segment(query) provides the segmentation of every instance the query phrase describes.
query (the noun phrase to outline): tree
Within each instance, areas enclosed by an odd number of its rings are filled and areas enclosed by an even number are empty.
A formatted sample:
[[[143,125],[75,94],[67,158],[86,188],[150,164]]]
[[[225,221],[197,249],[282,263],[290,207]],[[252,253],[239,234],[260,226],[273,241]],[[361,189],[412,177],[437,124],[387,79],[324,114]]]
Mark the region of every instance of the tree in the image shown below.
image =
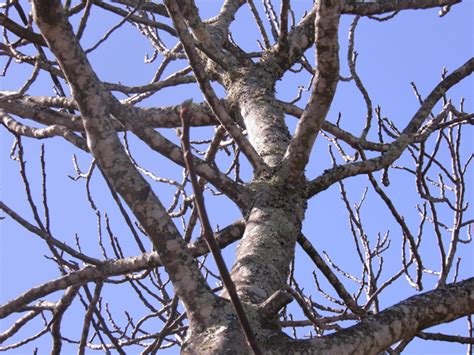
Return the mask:
[[[83,1],[31,0],[31,11],[17,1],[7,1],[0,16],[5,42],[0,45],[1,56],[8,59],[3,73],[11,78],[12,66],[33,68],[32,74],[17,91],[1,91],[0,106],[4,137],[7,131],[15,138],[10,155],[17,162],[33,220],[11,207],[11,201],[0,201],[4,224],[14,221],[43,240],[60,274],[4,303],[0,308],[0,316],[13,322],[0,336],[3,351],[28,344],[48,332],[52,334],[52,354],[71,344],[81,355],[88,349],[128,353],[137,351],[139,345],[146,355],[175,345],[188,354],[304,353],[325,354],[356,354],[399,353],[415,338],[468,344],[468,351],[472,353],[473,338],[471,316],[474,311],[474,278],[458,279],[471,272],[460,256],[470,238],[468,166],[473,156],[463,147],[473,118],[464,99],[456,105],[447,92],[464,81],[474,70],[473,57],[450,71],[444,69],[441,80],[424,96],[412,82],[419,105],[410,116],[391,120],[374,104],[359,74],[355,38],[358,23],[367,19],[384,22],[407,10],[439,9],[443,17],[461,0],[382,0],[373,2],[333,0],[316,1],[313,5],[281,1],[279,10],[268,0],[259,8],[253,1],[225,0],[217,16],[202,21],[197,4],[190,0],[156,2],[139,0]],[[77,237],[76,243],[56,235],[49,201],[45,149],[41,146],[39,179],[29,180],[25,155],[32,144],[28,138],[44,138],[62,137],[75,147],[76,181],[85,181],[87,200],[99,223],[99,250],[90,251],[93,241]],[[150,83],[132,86],[101,80],[90,60],[95,50],[110,41],[116,30],[131,24],[151,43],[154,53],[145,62],[160,63]],[[351,240],[327,236],[352,252],[350,271],[324,252],[322,235],[304,235],[308,204],[321,198],[328,190],[339,193],[348,215]],[[363,120],[355,114],[347,128],[333,113],[336,92],[342,85],[354,85],[366,106]],[[233,40],[231,25],[244,8],[253,15],[261,38],[257,51],[245,51]],[[172,106],[156,106],[156,101],[141,102],[157,93],[192,83],[196,97],[204,96],[205,102],[184,101]],[[291,102],[278,99],[275,85],[293,73],[312,80],[307,96],[301,88],[297,99]],[[379,198],[377,208],[386,210],[393,226],[391,235],[373,232],[388,229],[365,221],[363,203],[369,193]],[[213,232],[213,215],[206,210],[225,199],[239,210],[239,220]],[[91,46],[85,34],[101,17],[98,8],[121,18],[100,40]],[[151,172],[133,150],[141,143],[168,160],[170,167],[155,166],[162,178]],[[100,209],[104,191],[93,193],[92,173],[99,170],[116,206],[110,216]],[[469,336],[434,333],[426,329],[467,316]],[[312,288],[308,277],[303,287],[296,278],[295,255],[312,261],[315,270]],[[404,278],[416,292],[412,297],[387,304],[383,297]],[[416,194],[405,198],[417,206],[419,222],[392,191],[399,191],[408,175]],[[352,15],[347,50],[348,77],[343,76],[340,20]],[[79,333],[65,335],[70,315],[79,304],[83,306]],[[38,82],[53,82],[55,95],[32,95]],[[357,204],[351,204],[354,186],[369,186]],[[221,250],[238,242],[236,252],[225,257],[232,270],[227,270]],[[170,178],[175,164],[183,169],[182,182]],[[307,11],[297,22],[292,7],[307,6]],[[115,303],[124,304],[126,317],[112,313]],[[43,318],[43,329],[36,334],[30,323]],[[316,146],[325,140],[329,143],[329,158]],[[34,189],[41,185],[42,205],[37,206]],[[312,164],[322,171],[315,178],[306,172]],[[294,132],[290,132],[288,115],[298,119]],[[116,294],[126,286],[134,299]],[[81,164],[92,157],[88,172],[81,171]],[[63,215],[69,206],[60,206],[61,219],[76,217]],[[117,235],[112,223],[124,226]],[[302,338],[303,330],[311,329],[309,338]],[[138,301],[142,311],[131,314]],[[176,128],[175,137],[164,130]],[[296,106],[302,95],[307,102]],[[306,256],[295,252],[300,246]],[[312,296],[305,290],[317,289]]]

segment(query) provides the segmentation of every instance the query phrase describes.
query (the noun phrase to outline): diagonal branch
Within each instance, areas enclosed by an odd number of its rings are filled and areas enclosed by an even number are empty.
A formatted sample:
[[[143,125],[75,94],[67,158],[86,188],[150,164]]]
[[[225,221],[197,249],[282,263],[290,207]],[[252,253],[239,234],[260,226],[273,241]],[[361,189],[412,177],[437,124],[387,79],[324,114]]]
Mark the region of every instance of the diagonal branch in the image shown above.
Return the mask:
[[[46,44],[43,38],[40,34],[35,33],[29,29],[24,28],[20,25],[10,19],[3,14],[0,14],[0,25],[7,29],[13,33],[20,38],[22,38],[41,46],[45,46]]]
[[[133,273],[145,270],[159,267],[163,265],[157,252],[153,252],[134,257],[115,260],[92,266],[90,265],[61,277],[32,288],[16,298],[0,306],[0,319],[4,318],[15,312],[19,312],[30,303],[38,299],[46,296],[56,291],[65,289],[70,286],[80,285],[92,282],[103,281],[110,277],[122,275],[126,277]],[[214,237],[220,248],[224,248],[242,237],[245,226],[245,221],[239,220],[219,231]],[[209,253],[208,246],[202,238],[186,247],[195,258]]]
[[[191,35],[187,32],[187,27],[176,3],[172,1],[166,1],[166,4],[174,23],[177,32],[185,50],[189,61],[201,89],[211,109],[216,117],[239,146],[241,150],[247,158],[257,173],[265,169],[265,164],[262,159],[244,136],[239,128],[228,114],[226,110],[217,97],[209,83],[207,76],[196,49],[194,47]]]
[[[356,301],[354,299],[346,289],[344,285],[340,281],[334,273],[310,242],[302,233],[298,237],[298,242],[299,244],[311,260],[314,262],[317,267],[324,275],[351,311],[355,314],[362,318],[366,316],[366,311],[357,305]]]
[[[339,1],[321,1],[317,3],[315,23],[316,60],[317,66],[312,94],[296,128],[294,136],[290,143],[283,161],[282,174],[289,182],[298,177],[302,174],[307,163],[314,143],[328,112],[336,90],[337,83],[339,79],[339,55],[338,32],[340,13]]]
[[[255,354],[262,354],[251,327],[249,321],[239,297],[234,283],[227,268],[218,244],[214,237],[211,226],[204,203],[204,197],[195,173],[193,164],[189,138],[189,126],[187,123],[187,112],[189,108],[190,101],[183,103],[181,110],[182,132],[181,138],[186,166],[189,173],[194,193],[194,197],[199,218],[200,219],[203,232],[203,236],[213,256],[225,287],[236,312],[240,325],[248,343]]]
[[[446,323],[470,314],[474,313],[474,277],[464,281],[448,285],[446,287],[414,296],[362,321],[356,325],[322,338],[306,341],[306,348],[314,353],[355,354],[377,354],[385,350],[391,345],[398,341],[416,336],[419,331],[441,323]]]
[[[471,58],[465,63],[440,82],[431,92],[423,102],[421,106],[411,119],[408,124],[398,138],[390,144],[386,152],[377,157],[364,161],[341,165],[335,167],[327,170],[321,175],[310,182],[309,191],[309,196],[313,196],[319,192],[324,190],[336,182],[352,176],[369,173],[380,170],[387,167],[400,157],[409,144],[413,142],[423,122],[429,115],[435,105],[450,88],[474,72],[474,58]]]
[[[39,228],[33,225],[24,219],[14,211],[7,206],[3,201],[0,201],[0,209],[10,216],[14,220],[32,233],[37,235],[44,240],[62,251],[67,253],[72,256],[84,262],[94,265],[99,265],[103,263],[102,261],[88,256],[80,252],[78,252],[71,247],[65,243],[57,239],[52,236],[45,230]]]
[[[189,252],[178,230],[166,212],[166,210],[147,182],[135,168],[129,159],[110,122],[110,104],[113,100],[97,77],[73,33],[60,1],[34,0],[33,9],[35,21],[66,75],[70,87],[81,112],[89,148],[101,169],[116,190],[128,205],[146,231],[159,255],[172,281],[176,292],[189,312],[200,308],[204,301],[207,305],[214,296],[202,275],[195,260]]]

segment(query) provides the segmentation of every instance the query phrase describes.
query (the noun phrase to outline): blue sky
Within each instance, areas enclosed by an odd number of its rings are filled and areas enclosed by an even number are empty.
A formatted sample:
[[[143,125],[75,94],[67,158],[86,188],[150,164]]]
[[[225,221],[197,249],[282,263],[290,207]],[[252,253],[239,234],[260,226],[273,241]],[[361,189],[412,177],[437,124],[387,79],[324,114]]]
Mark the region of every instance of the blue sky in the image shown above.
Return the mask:
[[[391,21],[380,23],[363,17],[356,33],[359,73],[375,105],[380,105],[384,114],[403,127],[419,106],[409,83],[415,81],[422,95],[427,95],[438,82],[443,66],[452,71],[473,55],[473,1],[464,1],[443,18],[439,18],[436,10],[402,12]],[[73,182],[67,175],[75,175],[71,155],[76,154],[81,168],[87,171],[91,158],[58,138],[41,142],[24,138],[28,172],[35,200],[40,204],[41,190],[39,155],[40,144],[45,143],[47,162],[47,175],[53,234],[58,238],[73,245],[75,232],[81,237],[84,250],[95,256],[100,256],[97,240],[97,220],[86,199],[83,181]],[[59,276],[55,265],[43,257],[49,253],[43,242],[7,218],[0,222],[0,304],[17,296],[29,288]],[[333,260],[344,270],[360,274],[360,265],[355,262],[347,216],[336,185],[310,201],[303,230],[320,252],[327,251]],[[143,64],[145,54],[152,55],[151,47],[132,26],[124,26],[111,36],[109,42],[88,56],[101,80],[133,85],[144,84],[150,80],[159,63]],[[0,191],[2,200],[29,220],[33,221],[18,172],[17,163],[8,157],[13,137],[2,127],[0,131]],[[386,277],[400,266],[400,231],[374,192],[369,191],[362,213],[370,239],[391,229],[392,246],[386,260]],[[365,109],[362,98],[352,83],[340,83],[327,120],[334,122],[338,113],[342,114],[342,127],[359,133],[364,126]],[[91,190],[100,210],[111,217],[112,228],[123,244],[125,254],[129,257],[138,253],[102,179],[96,170]],[[387,190],[405,216],[410,227],[416,230],[419,218],[414,206],[418,202],[412,195],[417,192],[413,179],[402,172],[392,172],[392,184]],[[139,162],[158,175],[180,180],[182,171],[151,151],[130,136],[132,151]],[[255,40],[260,38],[247,7],[242,7],[232,28],[234,40],[246,50],[258,50]],[[143,102],[144,107],[177,104],[190,97],[202,102],[202,95],[193,84],[159,92]],[[213,225],[223,227],[239,217],[238,210],[223,198],[207,194],[206,201]],[[119,19],[93,7],[93,21],[89,22],[82,44],[86,49],[96,42]],[[465,346],[417,340],[406,349],[406,354],[465,354]],[[327,152],[327,141],[319,137],[307,170],[308,177],[315,177],[331,165]],[[307,292],[313,292],[318,302],[324,303],[313,284],[309,260],[297,249],[296,276]],[[298,85],[307,85],[308,76],[289,73],[277,85],[277,95],[283,100],[290,100],[296,96]],[[8,76],[0,79],[1,90],[17,90],[31,73],[32,68],[13,63]],[[125,302],[132,294],[124,287],[105,286],[104,297],[110,299],[112,308],[120,320],[122,310],[131,306]],[[403,278],[386,291],[381,306],[386,307],[415,293]],[[471,77],[449,92],[455,104],[463,95],[466,99],[465,111],[473,112],[474,81]],[[424,256],[431,268],[439,268],[433,232],[427,230],[423,246]],[[83,313],[77,302],[66,315],[76,319],[68,324],[64,334],[77,338],[80,333]],[[341,22],[341,69],[343,76],[348,74],[346,59],[348,26],[354,17],[345,15]],[[459,255],[463,257],[460,279],[472,276],[474,266],[472,244],[462,247]],[[348,193],[352,203],[359,200],[368,182],[363,176],[347,182]],[[33,95],[53,95],[51,82],[43,73],[28,94]],[[38,345],[42,354],[50,351],[50,339],[46,335],[32,345],[10,353],[15,354],[29,353]],[[467,335],[466,320],[440,327],[439,331]],[[219,1],[200,1],[202,18],[217,14]],[[166,205],[170,204],[172,189],[155,183],[154,188]],[[466,156],[473,152],[472,130],[464,133],[464,151]],[[299,17],[310,2],[295,1],[295,13]],[[208,135],[209,129],[193,129],[193,138]],[[224,252],[230,268],[234,248],[229,246]],[[10,326],[15,316],[0,321],[2,331]],[[426,291],[436,283],[433,277],[425,276]],[[287,117],[289,128],[294,129],[297,120]],[[162,130],[164,134],[176,141],[175,132]],[[243,176],[249,178],[248,164],[243,164]],[[42,323],[35,323],[27,332],[40,329]],[[298,105],[302,108],[309,94],[305,93]],[[74,347],[65,347],[64,353],[75,353]],[[474,196],[471,183],[467,192],[471,200]],[[137,306],[132,310],[143,315],[143,307]],[[355,286],[347,283],[349,290],[355,292]],[[47,299],[55,300],[61,295],[55,294]],[[311,50],[306,57],[314,61]],[[76,15],[73,19],[76,25],[79,19]],[[6,62],[2,56],[0,64]],[[175,65],[164,76],[170,74]]]

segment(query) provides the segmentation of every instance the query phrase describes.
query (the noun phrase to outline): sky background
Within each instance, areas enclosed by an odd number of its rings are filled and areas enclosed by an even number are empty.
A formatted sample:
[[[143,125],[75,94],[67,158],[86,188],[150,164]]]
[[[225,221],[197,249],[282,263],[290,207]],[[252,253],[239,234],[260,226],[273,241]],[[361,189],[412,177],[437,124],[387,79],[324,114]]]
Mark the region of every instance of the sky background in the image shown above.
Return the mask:
[[[452,72],[473,55],[473,1],[464,1],[443,18],[437,17],[438,9],[421,11],[404,11],[391,20],[382,23],[362,18],[355,34],[359,73],[375,105],[381,105],[383,114],[403,127],[419,106],[409,83],[415,81],[422,96],[426,96],[438,82],[443,67]],[[80,236],[84,252],[92,256],[100,256],[97,240],[97,219],[86,198],[83,180],[73,181],[67,175],[75,176],[71,156],[75,153],[82,171],[87,171],[92,158],[58,138],[42,142],[24,137],[25,157],[33,194],[37,203],[41,203],[41,188],[39,154],[41,144],[45,143],[47,163],[47,181],[54,237],[74,245],[75,232]],[[59,276],[56,265],[43,256],[49,253],[43,242],[7,218],[0,222],[0,303],[4,303],[30,288]],[[361,267],[356,260],[345,209],[336,185],[310,200],[303,231],[320,252],[326,251],[337,264],[346,271],[360,275]],[[125,25],[115,32],[105,44],[88,56],[101,80],[139,86],[149,82],[160,61],[145,65],[143,61],[145,54],[152,55],[151,45],[131,25]],[[362,214],[367,233],[373,242],[378,234],[390,230],[392,245],[386,257],[382,282],[400,267],[400,230],[374,192],[369,190]],[[0,126],[0,191],[2,200],[29,221],[33,221],[18,171],[18,164],[8,157],[13,138],[4,128]],[[357,133],[362,131],[365,121],[365,107],[361,96],[352,83],[340,83],[328,119],[333,123],[341,111],[342,127]],[[96,170],[92,183],[92,193],[102,215],[110,215],[112,228],[121,241],[126,256],[138,255],[139,251],[133,243],[103,180]],[[415,231],[419,221],[416,209],[416,187],[412,178],[404,172],[394,172],[390,175],[392,184],[387,191],[404,215],[409,226]],[[182,180],[182,170],[151,151],[133,137],[129,137],[133,154],[139,163],[160,176]],[[244,6],[238,13],[231,29],[235,41],[246,51],[259,50],[256,41],[260,37],[248,7]],[[194,84],[161,91],[141,103],[142,106],[161,106],[178,104],[189,97],[202,102],[202,96]],[[81,44],[88,49],[112,26],[119,21],[117,17],[94,7]],[[206,203],[213,226],[224,227],[240,217],[237,208],[223,198],[206,194]],[[137,314],[145,314],[142,305],[135,306],[125,302],[133,296],[128,287],[105,286],[103,296],[109,301],[118,321],[124,320],[123,310],[129,308]],[[466,346],[417,340],[405,349],[405,354],[465,354]],[[313,268],[308,259],[298,247],[295,276],[316,301],[327,304],[315,290],[311,272]],[[325,139],[319,136],[306,172],[310,179],[331,166]],[[289,73],[276,85],[277,97],[288,102],[296,96],[298,85],[308,85],[309,75]],[[7,76],[0,78],[0,90],[17,90],[31,74],[32,67],[13,63]],[[465,96],[465,112],[473,112],[474,81],[471,76],[448,93],[456,105]],[[401,278],[386,291],[381,303],[382,309],[414,294],[405,279]],[[64,335],[77,338],[82,328],[83,310],[75,301],[65,317],[75,321],[65,322]],[[440,269],[433,230],[428,228],[422,246],[422,253],[429,268]],[[349,72],[346,61],[348,28],[354,16],[343,16],[340,28],[341,74],[347,76]],[[471,277],[474,269],[473,246],[462,245],[459,255],[463,258],[459,279]],[[347,180],[346,188],[352,204],[359,200],[368,182],[364,176]],[[52,82],[43,72],[29,91],[29,95],[53,95]],[[29,354],[38,346],[40,354],[49,352],[51,340],[47,335],[11,354]],[[198,1],[203,19],[217,14],[221,1]],[[451,334],[467,335],[466,319],[436,328]],[[174,191],[166,185],[154,183],[154,189],[167,207]],[[473,153],[472,130],[465,130],[463,150],[466,156]],[[310,5],[310,1],[293,1],[297,20]],[[40,320],[17,335],[13,341],[42,328]],[[208,137],[210,129],[206,128],[192,129],[193,138]],[[17,316],[0,320],[0,331],[7,329]],[[223,250],[229,266],[232,265],[234,246]],[[425,275],[425,289],[429,290],[436,282],[436,278]],[[169,67],[163,77],[184,66],[182,62]],[[177,142],[174,130],[160,130],[163,134]],[[248,164],[243,164],[243,178],[250,179]],[[331,294],[335,294],[319,274],[322,286]],[[297,105],[303,108],[309,94],[305,93]],[[288,116],[287,123],[292,131],[297,121]],[[75,348],[64,345],[64,354],[75,353]],[[467,197],[472,201],[472,184],[468,185]],[[57,292],[46,299],[55,301],[61,295]],[[311,49],[306,56],[314,64],[314,55]],[[346,283],[351,293],[357,290],[354,284]],[[75,16],[71,19],[76,27],[80,17]],[[172,44],[170,37],[162,35],[167,44]],[[220,155],[219,162],[226,163],[226,158]],[[4,65],[6,59],[0,56],[0,64]],[[164,354],[178,354],[176,349]],[[369,138],[376,139],[374,129]],[[215,85],[217,92],[222,94],[222,89]],[[441,215],[442,220],[451,216]]]

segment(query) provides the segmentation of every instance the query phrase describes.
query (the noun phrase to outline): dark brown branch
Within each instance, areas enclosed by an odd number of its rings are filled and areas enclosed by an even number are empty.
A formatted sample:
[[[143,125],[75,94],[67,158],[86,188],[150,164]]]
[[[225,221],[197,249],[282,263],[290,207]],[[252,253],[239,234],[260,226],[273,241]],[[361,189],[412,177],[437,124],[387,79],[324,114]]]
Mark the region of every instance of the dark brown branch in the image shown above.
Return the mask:
[[[474,344],[474,338],[454,335],[449,335],[440,333],[420,332],[416,335],[419,339],[428,340],[442,341],[449,342],[454,342],[462,344]]]
[[[280,45],[288,45],[288,16],[290,5],[290,0],[282,0],[281,5],[280,21],[280,25],[278,41]]]
[[[46,46],[46,43],[42,36],[28,29],[23,28],[23,27],[10,19],[3,14],[0,14],[0,25],[4,27],[13,33],[20,38],[22,38],[42,46]]]
[[[362,318],[365,317],[366,313],[361,307],[359,307],[353,298],[346,289],[331,269],[317,251],[311,244],[307,238],[301,233],[298,237],[298,243],[315,264],[328,280],[345,303],[352,312]]]

